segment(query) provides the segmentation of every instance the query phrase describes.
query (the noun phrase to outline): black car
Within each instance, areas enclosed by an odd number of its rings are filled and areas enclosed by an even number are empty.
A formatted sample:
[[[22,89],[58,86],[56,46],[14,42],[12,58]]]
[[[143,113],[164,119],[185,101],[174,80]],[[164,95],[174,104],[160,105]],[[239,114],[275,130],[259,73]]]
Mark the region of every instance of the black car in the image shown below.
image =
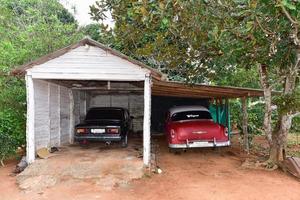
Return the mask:
[[[76,125],[75,129],[75,133],[74,140],[85,144],[88,141],[103,141],[108,143],[116,141],[121,143],[122,147],[126,147],[128,142],[128,134],[132,126],[131,123],[133,118],[129,114],[128,110],[124,108],[114,107],[94,107],[89,110],[83,123]]]

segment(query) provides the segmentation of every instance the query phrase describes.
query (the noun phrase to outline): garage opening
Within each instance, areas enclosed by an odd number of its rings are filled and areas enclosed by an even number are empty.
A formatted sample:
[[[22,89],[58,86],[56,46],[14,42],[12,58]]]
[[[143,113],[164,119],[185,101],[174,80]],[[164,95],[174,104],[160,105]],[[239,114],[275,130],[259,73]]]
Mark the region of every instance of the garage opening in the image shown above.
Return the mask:
[[[87,81],[65,80],[34,80],[35,84],[35,103],[36,105],[35,114],[38,119],[35,124],[35,143],[36,149],[47,147],[58,146],[66,144],[72,144],[74,141],[74,129],[75,125],[84,122],[88,109],[96,107],[119,107],[128,109],[130,114],[132,117],[132,126],[133,132],[143,132],[143,116],[144,98],[143,91],[144,83],[139,81],[133,82],[99,81]]]

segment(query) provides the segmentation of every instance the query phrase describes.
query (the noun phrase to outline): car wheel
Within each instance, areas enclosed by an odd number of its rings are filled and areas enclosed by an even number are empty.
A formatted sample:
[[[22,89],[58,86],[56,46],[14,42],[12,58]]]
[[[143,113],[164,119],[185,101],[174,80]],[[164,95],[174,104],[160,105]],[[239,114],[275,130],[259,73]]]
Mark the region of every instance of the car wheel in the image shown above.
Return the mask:
[[[128,145],[128,137],[126,134],[126,136],[122,138],[121,142],[121,146],[122,148],[126,148]]]
[[[88,147],[89,142],[87,140],[83,140],[79,142],[79,144],[80,146],[85,148]]]
[[[176,155],[180,155],[182,152],[183,151],[179,149],[169,148],[169,152],[175,154]]]

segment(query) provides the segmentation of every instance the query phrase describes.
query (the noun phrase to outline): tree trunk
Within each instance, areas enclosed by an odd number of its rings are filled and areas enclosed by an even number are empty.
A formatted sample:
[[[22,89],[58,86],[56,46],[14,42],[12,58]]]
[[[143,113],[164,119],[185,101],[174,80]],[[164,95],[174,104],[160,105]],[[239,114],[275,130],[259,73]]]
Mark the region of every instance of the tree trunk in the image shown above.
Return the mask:
[[[271,102],[272,96],[271,89],[268,82],[268,75],[267,71],[266,66],[262,65],[259,65],[258,69],[259,67],[260,82],[264,92],[265,109],[264,116],[263,127],[265,134],[267,140],[270,146],[272,145],[272,129],[271,118],[272,110],[271,105],[272,107],[272,100]]]
[[[279,164],[281,162],[285,159],[285,155],[286,149],[287,139],[288,133],[291,127],[292,123],[292,118],[290,115],[286,114],[283,115],[279,117],[277,124],[278,123],[276,130],[273,132],[272,137],[272,144],[270,150],[270,154],[269,161],[275,164]]]
[[[4,156],[0,159],[0,163],[3,168],[5,166],[3,160],[4,162]]]
[[[281,162],[285,159],[285,154],[286,150],[287,140],[288,133],[291,127],[292,123],[293,116],[292,113],[280,113],[280,115],[277,122],[277,126],[272,135],[272,144],[270,150],[270,154],[269,161],[275,164],[279,164]],[[298,62],[300,54],[298,54],[297,57],[296,65],[291,67],[287,70],[287,74],[285,80],[283,93],[285,95],[293,93],[296,88],[296,81],[298,73]]]

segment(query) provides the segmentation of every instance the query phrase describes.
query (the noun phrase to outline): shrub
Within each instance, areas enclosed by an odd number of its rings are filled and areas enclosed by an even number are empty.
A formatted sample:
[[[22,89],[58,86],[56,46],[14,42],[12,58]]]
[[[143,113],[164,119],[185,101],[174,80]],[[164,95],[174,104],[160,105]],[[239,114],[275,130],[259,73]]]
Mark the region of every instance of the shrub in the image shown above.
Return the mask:
[[[17,145],[18,147],[16,140],[10,135],[6,133],[1,133],[0,131],[0,162],[3,167],[4,165],[4,159],[8,158],[10,156],[15,154],[16,153]]]

